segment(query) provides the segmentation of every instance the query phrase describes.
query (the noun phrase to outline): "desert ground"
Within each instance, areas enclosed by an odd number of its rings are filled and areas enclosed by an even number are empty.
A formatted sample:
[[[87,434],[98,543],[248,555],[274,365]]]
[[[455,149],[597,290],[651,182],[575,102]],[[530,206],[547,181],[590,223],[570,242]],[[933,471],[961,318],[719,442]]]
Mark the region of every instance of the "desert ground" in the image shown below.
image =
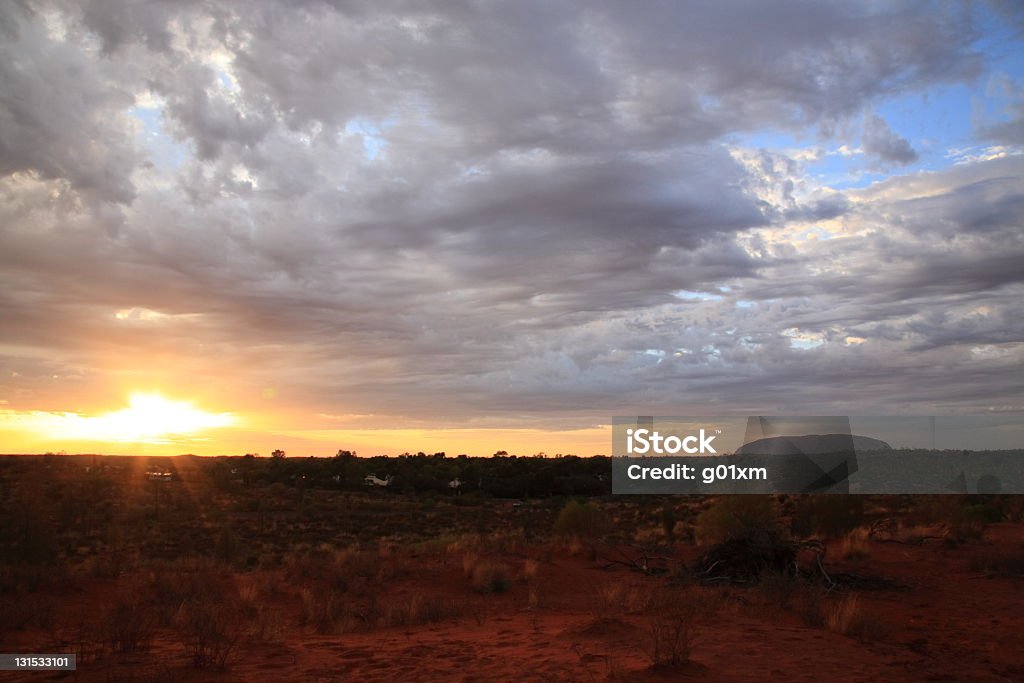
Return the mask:
[[[1024,654],[1017,645],[1024,620],[1024,505],[1012,496],[831,496],[615,497],[582,484],[604,461],[503,463],[543,473],[529,480],[545,494],[506,499],[488,492],[488,463],[424,455],[393,462],[247,459],[8,456],[0,457],[0,644],[3,652],[75,652],[77,672],[5,673],[0,680],[163,681],[423,681],[902,680],[1024,680]],[[361,483],[369,467],[405,472],[406,486],[375,488]],[[466,490],[437,486],[453,467],[480,474]],[[411,470],[437,470],[414,481]]]

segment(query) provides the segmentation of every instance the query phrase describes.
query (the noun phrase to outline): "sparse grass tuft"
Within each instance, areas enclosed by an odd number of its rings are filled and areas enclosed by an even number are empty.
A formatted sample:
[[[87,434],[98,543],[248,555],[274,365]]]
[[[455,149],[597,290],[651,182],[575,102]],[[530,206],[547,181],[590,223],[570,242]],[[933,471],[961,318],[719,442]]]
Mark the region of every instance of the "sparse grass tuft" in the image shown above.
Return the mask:
[[[302,606],[300,618],[302,623],[312,625],[318,634],[334,634],[338,632],[340,623],[344,615],[343,604],[339,597],[329,592],[319,592],[305,586],[300,591]]]
[[[618,580],[598,585],[592,599],[591,610],[596,620],[620,618],[647,608],[651,604],[650,587],[631,581]]]
[[[824,611],[824,623],[827,630],[845,635],[851,635],[863,623],[864,617],[858,596],[847,596],[839,601],[828,604]]]
[[[476,566],[480,563],[481,559],[480,555],[477,553],[472,551],[468,551],[463,554],[462,563],[463,572],[466,578],[472,578]]]
[[[379,624],[381,627],[412,626],[437,622],[460,615],[463,611],[462,604],[458,601],[444,596],[420,593],[415,593],[409,598],[394,602],[382,608]]]
[[[852,531],[843,538],[839,545],[838,551],[841,557],[846,560],[856,561],[868,559],[870,555],[869,543],[866,530],[862,528]]]
[[[480,562],[473,568],[472,577],[472,585],[475,591],[482,593],[502,593],[510,586],[510,569],[505,563],[496,561],[486,560]]]
[[[865,641],[875,641],[884,638],[888,632],[888,628],[881,622],[874,618],[865,610],[859,597],[855,595],[848,595],[835,602],[826,603],[823,609],[823,620],[825,628],[830,631]]]

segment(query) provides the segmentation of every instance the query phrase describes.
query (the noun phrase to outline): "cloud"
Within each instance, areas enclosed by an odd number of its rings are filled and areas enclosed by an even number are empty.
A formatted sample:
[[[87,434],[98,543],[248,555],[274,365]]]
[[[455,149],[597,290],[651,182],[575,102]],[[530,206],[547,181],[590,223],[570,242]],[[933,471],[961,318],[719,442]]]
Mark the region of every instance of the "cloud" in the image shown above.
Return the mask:
[[[893,131],[885,120],[876,115],[871,115],[865,122],[864,133],[862,137],[862,148],[868,154],[874,156],[884,163],[893,163],[901,165],[906,165],[918,160],[918,154],[907,140],[901,137]]]
[[[713,6],[511,3],[483,8],[471,3],[287,3],[253,0],[240,3],[32,3],[0,12],[0,309],[0,387],[13,409],[69,410],[46,377],[59,376],[65,396],[86,397],[101,387],[178,381],[255,405],[271,386],[276,403],[307,414],[354,414],[443,423],[593,424],[614,412],[648,414],[697,406],[763,412],[765,402],[798,410],[907,401],[971,408],[993,397],[1014,393],[1004,365],[1019,356],[1019,291],[1020,159],[988,156],[930,174],[896,175],[868,188],[831,188],[813,170],[843,155],[829,154],[862,126],[861,151],[884,168],[908,165],[919,153],[873,112],[888,98],[974,81],[988,68],[973,10],[942,5],[743,2]],[[812,143],[789,151],[749,142],[766,131]],[[1005,354],[969,352],[989,344]]]
[[[124,109],[132,103],[132,95],[117,78],[116,67],[87,57],[61,33],[73,33],[74,29],[54,19],[54,25],[45,26],[44,17],[15,3],[0,11],[0,22],[9,27],[0,45],[0,177],[15,174],[36,174],[46,179],[66,181],[85,196],[117,201],[128,201],[135,195],[130,173],[138,161]]]

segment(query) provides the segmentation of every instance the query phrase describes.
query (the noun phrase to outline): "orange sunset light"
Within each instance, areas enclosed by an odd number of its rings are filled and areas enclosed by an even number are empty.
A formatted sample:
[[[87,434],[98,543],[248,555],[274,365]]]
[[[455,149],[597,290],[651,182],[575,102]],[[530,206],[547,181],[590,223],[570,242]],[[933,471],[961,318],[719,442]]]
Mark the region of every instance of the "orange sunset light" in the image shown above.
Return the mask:
[[[16,427],[23,431],[60,440],[123,443],[141,443],[162,444],[172,438],[194,435],[205,430],[236,425],[237,418],[230,413],[212,413],[196,408],[191,402],[168,399],[156,393],[134,393],[129,396],[127,407],[95,416],[86,416],[76,413],[29,412],[18,415]]]

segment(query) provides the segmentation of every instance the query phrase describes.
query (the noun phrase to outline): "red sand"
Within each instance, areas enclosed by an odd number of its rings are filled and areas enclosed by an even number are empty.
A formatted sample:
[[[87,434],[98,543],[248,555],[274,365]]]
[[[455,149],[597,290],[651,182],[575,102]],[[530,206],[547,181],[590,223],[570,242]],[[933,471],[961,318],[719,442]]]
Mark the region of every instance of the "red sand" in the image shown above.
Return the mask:
[[[970,568],[971,555],[1019,545],[1024,538],[1021,526],[995,525],[986,532],[986,540],[954,547],[938,543],[919,545],[870,543],[870,558],[855,566],[834,560],[827,565],[836,572],[854,569],[908,584],[909,591],[857,591],[864,612],[877,627],[874,637],[860,639],[805,625],[795,612],[771,606],[757,588],[701,588],[722,594],[722,605],[695,625],[691,664],[676,670],[653,670],[644,650],[649,638],[643,613],[604,618],[594,615],[595,587],[612,581],[661,582],[622,568],[606,570],[585,558],[563,554],[542,565],[529,585],[521,576],[504,595],[473,594],[460,566],[434,563],[399,581],[392,590],[409,595],[419,591],[443,592],[473,605],[466,615],[432,624],[332,635],[315,635],[310,628],[292,625],[272,643],[241,642],[226,672],[194,670],[179,641],[159,634],[149,654],[109,655],[81,664],[75,680],[165,680],[384,681],[545,681],[776,680],[780,681],[945,680],[967,681],[1024,680],[1024,650],[1019,649],[1019,634],[1024,622],[1024,581],[1011,578],[991,578]],[[88,590],[67,597],[66,611],[94,609],[112,596],[114,582],[99,582]],[[50,642],[43,633],[21,632],[3,646],[4,651],[25,651],[31,643]],[[66,674],[2,674],[3,680],[60,680]],[[528,607],[530,584],[541,596],[537,607]],[[506,556],[506,563],[521,568],[523,556]]]

